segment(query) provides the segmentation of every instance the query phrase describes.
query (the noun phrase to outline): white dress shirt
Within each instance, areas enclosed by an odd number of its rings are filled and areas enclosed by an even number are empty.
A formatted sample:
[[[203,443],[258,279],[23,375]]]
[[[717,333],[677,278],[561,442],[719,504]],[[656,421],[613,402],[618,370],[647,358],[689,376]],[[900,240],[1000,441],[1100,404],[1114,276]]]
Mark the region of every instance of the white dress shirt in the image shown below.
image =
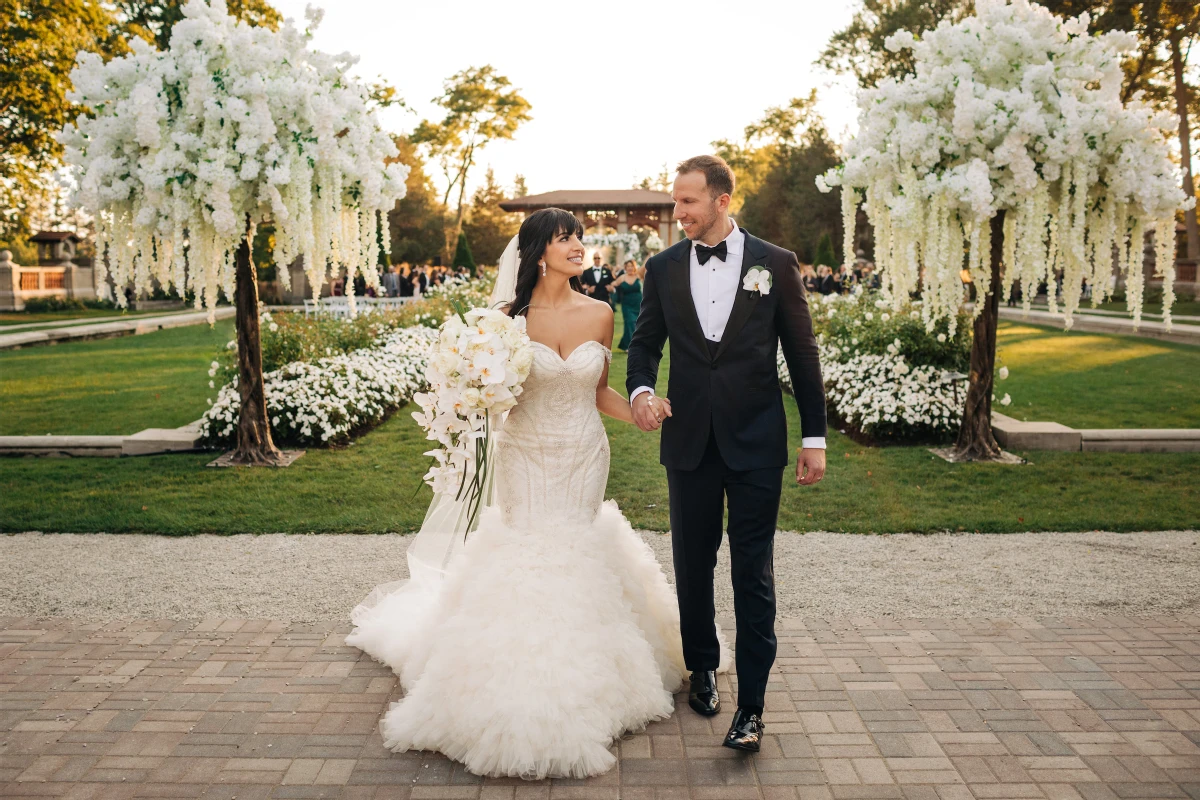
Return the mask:
[[[716,342],[721,340],[731,312],[740,282],[742,257],[745,243],[745,235],[737,225],[730,220],[732,229],[724,240],[727,250],[726,258],[722,261],[714,254],[701,266],[695,244],[690,249],[690,291],[705,339]],[[802,437],[802,448],[826,449],[825,437]],[[642,392],[653,393],[653,387],[640,386],[630,396],[630,403]]]

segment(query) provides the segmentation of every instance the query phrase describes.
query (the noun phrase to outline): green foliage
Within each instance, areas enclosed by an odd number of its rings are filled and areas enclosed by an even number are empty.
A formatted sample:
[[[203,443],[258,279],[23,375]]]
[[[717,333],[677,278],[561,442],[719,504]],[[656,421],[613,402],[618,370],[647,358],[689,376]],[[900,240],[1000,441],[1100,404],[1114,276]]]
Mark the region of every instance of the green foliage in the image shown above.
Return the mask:
[[[898,31],[907,30],[919,37],[922,32],[933,29],[943,20],[957,22],[974,12],[972,0],[862,0],[862,5],[846,28],[835,32],[815,63],[837,74],[853,74],[862,88],[874,87],[885,78],[900,78],[913,72],[914,64],[912,50],[903,50],[893,53],[884,47],[885,38]]]
[[[520,215],[503,211],[498,205],[509,196],[495,179],[493,170],[489,167],[486,173],[484,184],[475,190],[469,213],[464,221],[464,231],[471,245],[470,250],[477,263],[496,265],[505,248],[520,227]],[[519,183],[514,190],[514,197],[522,189]]]
[[[492,141],[512,139],[519,126],[531,119],[529,102],[511,85],[511,81],[490,65],[465,69],[448,78],[443,84],[443,93],[432,101],[447,110],[442,122],[421,121],[411,136],[413,143],[425,146],[429,158],[440,163],[447,185],[441,204],[447,207],[456,188],[458,193],[453,231],[446,239],[448,255],[449,243],[461,232],[466,209],[464,204],[466,188],[470,172],[480,152]]]
[[[832,238],[827,230],[820,237],[812,263],[814,267],[823,265],[835,268],[839,265],[838,261],[834,252]]]
[[[791,100],[788,105],[768,109],[762,119],[746,127],[743,142],[719,140],[713,143],[716,152],[729,162],[737,179],[734,210],[739,222],[756,235],[796,252],[801,260],[811,263],[821,233],[833,231],[841,239],[841,211],[837,194],[822,194],[816,187],[814,178],[840,163],[840,157],[816,109],[817,96],[814,90],[808,96]]]
[[[63,150],[54,137],[64,124],[80,110],[65,97],[70,86],[68,75],[79,51],[88,50],[110,55],[123,49],[123,43],[114,40],[116,21],[102,4],[85,0],[0,0],[0,237],[17,238],[30,234],[34,218],[44,217],[56,187],[50,173],[58,164]]]
[[[116,0],[115,4],[118,15],[127,34],[139,36],[163,51],[169,46],[171,32],[175,24],[183,19],[183,10],[186,0]],[[229,15],[252,25],[277,30],[284,17],[266,0],[225,0]]]
[[[460,232],[458,238],[452,266],[456,268],[461,267],[466,267],[470,272],[473,277],[476,272],[476,264],[467,239],[465,232]]]
[[[98,299],[92,300],[82,300],[75,298],[70,298],[63,296],[53,295],[48,297],[31,298],[25,301],[25,311],[32,314],[74,311],[82,311],[88,309],[100,309],[107,310],[117,308],[112,301]]]
[[[436,196],[416,144],[406,136],[393,136],[400,154],[391,161],[406,164],[410,169],[406,182],[406,194],[388,215],[391,244],[390,250],[392,263],[428,263],[441,253],[444,246],[445,209]]]
[[[930,366],[952,371],[965,371],[969,367],[972,329],[970,315],[960,310],[954,335],[950,336],[948,320],[939,320],[930,331],[921,320],[921,301],[906,303],[895,311],[877,292],[864,292],[855,294],[823,296],[821,300],[810,304],[815,329],[823,345],[835,348],[843,355],[843,361],[860,354],[889,355],[889,346],[900,340],[898,350],[913,366]]]

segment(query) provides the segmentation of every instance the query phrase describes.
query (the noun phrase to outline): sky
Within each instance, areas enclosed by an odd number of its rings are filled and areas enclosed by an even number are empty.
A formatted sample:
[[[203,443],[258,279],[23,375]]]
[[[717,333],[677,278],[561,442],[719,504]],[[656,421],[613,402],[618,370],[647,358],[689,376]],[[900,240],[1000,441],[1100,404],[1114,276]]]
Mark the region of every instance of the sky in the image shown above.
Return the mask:
[[[740,0],[736,3],[611,0],[590,3],[567,0],[336,0],[316,1],[326,11],[312,45],[331,54],[347,51],[361,57],[355,71],[365,80],[386,79],[416,112],[385,108],[379,117],[387,130],[409,132],[421,120],[442,118],[433,102],[447,77],[467,67],[493,64],[532,105],[532,120],[518,130],[514,140],[493,143],[484,150],[469,184],[480,183],[489,164],[502,185],[511,186],[514,176],[523,173],[531,193],[565,189],[623,189],[692,155],[709,152],[714,139],[741,139],[744,128],[771,107],[818,89],[820,110],[834,139],[843,141],[857,118],[852,80],[833,75],[812,64],[832,33],[849,22],[858,0]],[[271,0],[281,12],[303,28],[306,0]],[[436,183],[444,183],[437,168],[427,170]]]

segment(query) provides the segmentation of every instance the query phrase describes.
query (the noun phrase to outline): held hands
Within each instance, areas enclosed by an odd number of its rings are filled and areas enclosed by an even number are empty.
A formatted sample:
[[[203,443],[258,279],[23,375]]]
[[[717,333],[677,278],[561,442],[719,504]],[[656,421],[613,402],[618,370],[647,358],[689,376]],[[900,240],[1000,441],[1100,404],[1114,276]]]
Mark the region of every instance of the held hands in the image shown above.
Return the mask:
[[[824,449],[816,448],[806,448],[800,450],[796,468],[796,480],[799,485],[814,485],[822,479],[826,468],[826,453]]]
[[[643,431],[647,432],[657,430],[661,425],[664,419],[672,415],[669,399],[655,396],[648,392],[643,392],[634,399],[632,406],[634,423]]]

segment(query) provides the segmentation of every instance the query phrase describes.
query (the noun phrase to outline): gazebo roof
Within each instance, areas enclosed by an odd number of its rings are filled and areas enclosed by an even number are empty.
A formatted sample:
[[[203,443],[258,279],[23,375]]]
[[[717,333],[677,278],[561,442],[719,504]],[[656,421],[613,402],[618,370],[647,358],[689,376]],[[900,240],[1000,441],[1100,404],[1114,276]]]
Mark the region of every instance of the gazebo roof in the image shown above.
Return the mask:
[[[42,231],[31,237],[30,241],[35,243],[44,242],[57,242],[72,239],[78,242],[83,240],[78,235],[73,232],[67,231]]]
[[[670,193],[639,189],[626,189],[624,190],[560,190],[510,199],[499,203],[500,207],[506,211],[529,211],[550,207],[557,207],[567,209],[588,209],[624,207],[667,207],[675,205]]]

